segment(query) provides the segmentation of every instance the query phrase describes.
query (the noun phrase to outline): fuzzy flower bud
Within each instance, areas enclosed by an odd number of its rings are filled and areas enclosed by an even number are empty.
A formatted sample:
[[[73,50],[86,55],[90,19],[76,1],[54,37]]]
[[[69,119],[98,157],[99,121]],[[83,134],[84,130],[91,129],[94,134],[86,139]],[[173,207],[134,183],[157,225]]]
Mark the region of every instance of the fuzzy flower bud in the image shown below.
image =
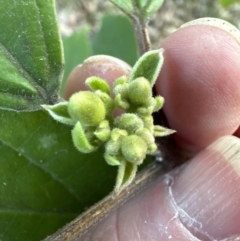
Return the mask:
[[[130,82],[128,90],[128,97],[131,102],[132,103],[138,105],[145,105],[148,100],[152,97],[152,88],[148,80],[143,77],[138,77],[140,78],[137,78],[131,82]]]
[[[143,122],[140,117],[139,117],[135,114],[130,113],[126,113],[116,118],[114,124],[119,128],[125,130],[130,134],[134,134],[137,130],[143,128],[144,125]]]
[[[68,107],[68,111],[71,118],[77,121],[80,121],[83,126],[96,126],[103,120],[104,120],[106,112],[104,104],[100,98],[95,94],[93,92],[87,91],[81,91],[72,95],[69,101]]]
[[[147,150],[147,145],[144,140],[140,137],[136,135],[130,135],[126,137],[125,137],[122,142],[121,147],[122,154],[126,160],[130,162],[138,165],[142,163],[146,156]]]

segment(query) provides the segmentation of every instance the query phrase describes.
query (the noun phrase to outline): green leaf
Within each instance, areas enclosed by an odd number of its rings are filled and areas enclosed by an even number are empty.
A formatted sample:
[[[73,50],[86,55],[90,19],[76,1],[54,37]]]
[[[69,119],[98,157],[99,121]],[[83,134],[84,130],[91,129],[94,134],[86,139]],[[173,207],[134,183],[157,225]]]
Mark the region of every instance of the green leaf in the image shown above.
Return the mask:
[[[107,153],[106,154],[105,152],[104,157],[108,165],[115,166],[119,166],[121,164],[119,160],[115,157]]]
[[[86,79],[85,84],[91,88],[91,90],[95,91],[100,90],[105,93],[110,94],[110,88],[108,83],[104,80],[98,77],[94,76],[87,78],[87,81]]]
[[[0,27],[1,31],[0,38],[0,70],[1,74],[0,83],[0,109],[23,110],[35,110],[41,108],[40,104],[53,103],[57,98],[57,93],[59,82],[59,78],[62,72],[63,61],[61,45],[56,21],[54,1],[50,0],[43,1],[41,0],[21,0],[17,1],[13,0],[6,1],[0,0],[1,9],[0,20]]]
[[[103,54],[113,56],[121,59],[132,65],[135,63],[138,57],[138,52],[133,27],[130,21],[126,16],[122,15],[107,15],[103,17],[101,29],[96,34],[93,39],[92,45],[93,49],[93,54]]]
[[[72,120],[68,112],[68,102],[61,102],[54,105],[42,105],[43,108],[51,115],[53,119],[61,123],[69,125],[73,125],[77,122],[73,120]]]
[[[158,9],[162,6],[163,2],[163,0],[135,0],[137,4],[137,5],[140,10],[142,14],[142,17],[146,19],[150,17],[156,12],[158,11]]]
[[[135,79],[139,77],[144,77],[149,81],[152,86],[154,85],[163,64],[163,50],[161,49],[159,50],[153,50],[148,52],[141,56],[137,62],[135,64],[131,73],[130,78],[129,76],[129,81],[133,81]]]
[[[133,7],[132,2],[131,0],[110,0],[110,2],[111,2],[118,6],[123,12],[127,13],[131,13],[133,11]]]
[[[156,137],[160,137],[167,136],[176,132],[176,131],[162,126],[156,125],[154,127],[154,136]]]
[[[77,123],[72,131],[72,136],[73,142],[76,148],[82,153],[90,153],[96,151],[97,147],[92,145],[91,144],[88,139],[84,131],[80,122],[77,122]]]
[[[233,4],[239,2],[240,2],[240,0],[219,0],[219,2],[223,5],[221,6],[228,7]]]
[[[133,180],[136,175],[137,169],[137,165],[124,160],[121,160],[121,163],[118,169],[118,173],[116,183],[115,189],[114,189],[116,193],[120,192],[123,189],[129,185]]]
[[[54,232],[82,212],[88,207],[106,195],[113,189],[116,173],[116,168],[108,166],[103,157],[103,149],[91,154],[82,154],[76,150],[72,143],[71,136],[71,127],[58,123],[45,111],[26,112],[20,113],[0,110],[0,149],[1,153],[0,158],[0,240],[5,241],[37,241],[42,239]]]
[[[60,95],[63,96],[64,89],[65,87],[66,81],[70,73],[77,65],[81,64],[84,60],[92,55],[92,50],[89,37],[90,27],[86,26],[84,26],[78,31],[73,33],[71,36],[63,38],[64,56],[65,60],[65,64],[63,81],[61,85]]]
[[[162,96],[158,96],[154,98],[154,103],[155,101],[154,105],[155,103],[153,111],[156,112],[160,110],[163,106],[165,100],[164,99]]]

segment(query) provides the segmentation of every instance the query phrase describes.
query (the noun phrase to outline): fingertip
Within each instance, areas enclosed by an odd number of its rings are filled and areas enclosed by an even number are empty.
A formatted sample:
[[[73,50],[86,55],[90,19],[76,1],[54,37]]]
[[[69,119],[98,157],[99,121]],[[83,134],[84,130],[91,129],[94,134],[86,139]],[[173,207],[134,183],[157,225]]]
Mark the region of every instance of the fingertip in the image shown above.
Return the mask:
[[[176,209],[179,210],[179,216],[183,223],[189,230],[193,234],[201,240],[225,240],[225,238],[235,237],[240,234],[240,226],[238,225],[240,220],[240,209],[238,203],[240,193],[238,188],[240,183],[240,141],[238,138],[231,136],[225,136],[220,138],[198,154],[185,167],[176,178],[172,190],[174,200]]]
[[[233,134],[239,126],[240,120],[240,85],[239,81],[240,71],[240,48],[239,41],[227,32],[217,27],[204,25],[194,25],[180,29],[166,39],[161,45],[165,50],[164,55],[165,61],[158,80],[156,86],[157,91],[165,98],[165,104],[163,108],[169,124],[171,128],[177,131],[175,135],[177,142],[186,149],[202,149],[221,136],[226,135]]]
[[[127,202],[116,211],[112,213],[90,230],[80,240],[136,240],[176,240],[180,241],[187,240],[232,240],[231,238],[240,235],[240,208],[238,203],[240,192],[239,188],[240,180],[240,140],[232,136],[224,136],[192,158],[191,161],[152,182],[145,190],[135,196]]]
[[[125,62],[117,58],[111,56],[103,55],[97,55],[89,58],[84,61],[83,64],[76,66],[70,74],[67,80],[64,95],[64,99],[68,100],[72,94],[81,90],[86,90],[89,88],[85,84],[86,79],[91,76],[96,76],[104,79],[110,83],[110,86],[114,80],[119,77],[124,75],[128,76],[132,68]]]

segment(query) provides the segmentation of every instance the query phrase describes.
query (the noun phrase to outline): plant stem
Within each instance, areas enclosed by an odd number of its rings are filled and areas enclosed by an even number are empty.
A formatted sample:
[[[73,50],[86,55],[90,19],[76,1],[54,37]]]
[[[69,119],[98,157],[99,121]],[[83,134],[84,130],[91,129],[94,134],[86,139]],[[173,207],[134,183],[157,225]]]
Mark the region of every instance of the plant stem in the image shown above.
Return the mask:
[[[164,140],[161,139],[161,143],[159,143],[159,150],[161,150],[161,156],[157,156],[156,160],[161,160],[160,163],[156,161],[152,163],[137,175],[132,183],[116,195],[116,193],[112,192],[102,200],[93,206],[70,223],[52,235],[43,240],[46,241],[73,241],[78,240],[96,224],[113,211],[142,190],[155,180],[173,168],[178,163],[183,163],[186,158],[181,152],[171,141],[171,137]],[[134,10],[131,14],[120,7],[121,10],[132,19],[135,29],[135,33],[139,49],[140,56],[151,49],[151,45],[147,28],[147,20],[143,18],[141,12],[137,6],[135,0],[132,0]]]
[[[133,12],[128,12],[120,6],[118,5],[114,2],[110,0],[113,4],[114,4],[125,14],[132,20],[134,27],[136,39],[139,51],[140,56],[144,54],[146,52],[150,50],[151,50],[151,44],[148,31],[147,26],[148,21],[145,19],[144,18],[141,12],[137,6],[136,4],[136,0],[131,0],[132,2],[133,8]]]
[[[136,39],[138,44],[140,57],[141,56],[146,52],[150,50],[151,50],[151,44],[147,27],[147,22],[149,22],[145,19],[144,18],[142,13],[136,3],[136,0],[132,0],[132,3],[134,10],[130,17],[132,19],[134,26]]]
[[[147,24],[146,20],[144,20],[138,17],[134,16],[132,16],[132,20],[134,24],[135,33],[139,49],[139,52],[140,56],[151,49],[151,45],[149,36],[147,28]]]

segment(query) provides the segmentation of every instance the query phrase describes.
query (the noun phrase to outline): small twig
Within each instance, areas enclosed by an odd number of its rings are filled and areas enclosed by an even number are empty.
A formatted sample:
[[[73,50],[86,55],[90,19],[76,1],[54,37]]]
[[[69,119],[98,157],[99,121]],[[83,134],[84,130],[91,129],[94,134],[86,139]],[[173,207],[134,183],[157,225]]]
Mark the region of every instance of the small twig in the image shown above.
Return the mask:
[[[154,163],[138,175],[135,179],[129,186],[116,196],[114,193],[111,193],[98,203],[96,204],[86,212],[73,221],[53,235],[43,241],[73,241],[79,238],[85,233],[94,225],[105,217],[105,216],[128,200],[131,197],[135,195],[149,183],[155,178],[161,174],[162,170],[162,166],[158,164]]]
[[[91,12],[84,1],[80,0],[79,2],[80,6],[85,14],[87,21],[92,25],[94,25],[96,20],[93,13]]]
[[[74,241],[78,240],[88,231],[96,224],[109,214],[138,193],[142,190],[149,184],[165,173],[170,170],[178,163],[182,163],[184,159],[187,158],[180,154],[180,150],[172,143],[171,138],[163,140],[159,144],[159,150],[161,150],[161,155],[157,156],[156,160],[161,160],[161,162],[155,162],[151,164],[137,175],[132,183],[128,187],[124,189],[118,194],[112,193],[107,196],[101,201],[96,204],[81,215],[51,236],[47,237],[44,241]],[[151,46],[149,36],[147,29],[147,20],[143,18],[139,9],[136,5],[135,0],[132,0],[132,2],[134,9],[131,13],[127,12],[120,7],[121,10],[132,19],[135,28],[135,32],[140,54],[141,55],[150,50]]]
[[[136,17],[135,16],[132,20],[134,23],[135,33],[138,44],[139,50],[139,54],[142,55],[146,52],[150,50],[151,50],[151,45],[149,36],[147,28],[147,24],[145,20],[140,19]]]
[[[143,18],[141,13],[136,5],[135,1],[133,0],[132,1],[133,8],[133,12],[128,12],[124,9],[122,8],[114,2],[110,0],[110,2],[111,2],[115,5],[125,14],[132,20],[134,26],[135,34],[140,56],[144,54],[146,52],[150,50],[151,50],[151,44],[148,31],[147,29],[147,25],[148,21],[144,19]]]
[[[137,43],[138,43],[139,51],[140,56],[144,54],[146,52],[150,50],[151,50],[151,44],[147,27],[147,23],[148,21],[144,19],[141,12],[137,6],[136,5],[135,0],[132,0],[132,2],[134,10],[130,17],[131,17],[132,20],[134,25],[135,32]]]

